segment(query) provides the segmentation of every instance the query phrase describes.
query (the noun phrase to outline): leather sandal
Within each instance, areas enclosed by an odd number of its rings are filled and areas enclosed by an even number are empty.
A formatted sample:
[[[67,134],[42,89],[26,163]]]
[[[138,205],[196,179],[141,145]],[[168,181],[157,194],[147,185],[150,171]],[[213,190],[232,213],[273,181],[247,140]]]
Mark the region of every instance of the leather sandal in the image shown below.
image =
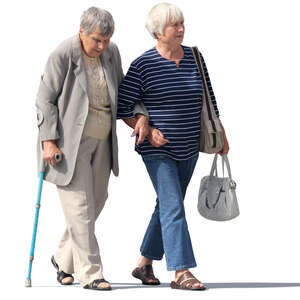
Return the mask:
[[[197,279],[196,279],[190,271],[187,271],[179,277],[179,278],[176,282],[174,281],[171,282],[170,287],[173,289],[193,290],[204,290],[207,288]],[[199,287],[194,284],[199,283],[203,285]]]
[[[74,280],[74,277],[70,274],[66,273],[62,271],[59,271],[59,267],[54,258],[54,256],[51,257],[51,262],[57,271],[57,281],[62,285],[69,285],[73,284]],[[72,278],[72,282],[68,282],[64,283],[63,280],[64,279],[69,277],[70,278]]]
[[[105,291],[113,289],[110,287],[112,286],[106,287],[99,287],[99,284],[103,282],[107,283],[109,284],[108,280],[107,282],[104,278],[100,279],[97,279],[95,280],[91,283],[84,286],[85,289],[101,290]]]
[[[135,268],[132,272],[132,276],[136,278],[141,280],[143,285],[159,285],[160,283],[159,279],[157,279],[154,275],[152,265],[145,265],[145,266],[138,268],[140,267]]]

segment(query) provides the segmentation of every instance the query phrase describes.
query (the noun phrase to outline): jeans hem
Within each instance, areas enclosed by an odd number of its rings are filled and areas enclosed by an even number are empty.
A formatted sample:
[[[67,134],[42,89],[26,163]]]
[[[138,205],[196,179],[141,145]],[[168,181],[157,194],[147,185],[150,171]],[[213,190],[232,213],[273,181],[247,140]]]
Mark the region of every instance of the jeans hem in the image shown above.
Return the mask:
[[[196,263],[192,263],[192,264],[181,265],[177,266],[167,266],[167,270],[170,271],[174,271],[183,270],[196,267],[197,265]]]
[[[150,255],[147,254],[143,252],[141,252],[141,255],[149,259],[156,260],[160,260],[163,258],[161,257],[157,257]]]

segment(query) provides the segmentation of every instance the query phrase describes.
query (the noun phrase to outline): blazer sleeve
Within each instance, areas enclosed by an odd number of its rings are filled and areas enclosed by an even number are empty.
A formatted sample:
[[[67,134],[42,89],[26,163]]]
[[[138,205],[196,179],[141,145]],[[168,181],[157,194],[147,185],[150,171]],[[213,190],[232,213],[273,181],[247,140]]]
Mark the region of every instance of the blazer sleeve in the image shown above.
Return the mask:
[[[142,114],[146,116],[149,120],[149,115],[148,111],[142,101],[137,101],[134,107],[133,114],[135,117],[138,114]]]
[[[120,85],[124,77],[124,75],[122,67],[122,63],[120,53],[118,48],[117,45],[114,44],[114,55],[116,66],[117,78],[118,82],[118,86]]]
[[[39,135],[40,141],[51,140],[55,140],[60,137],[57,128],[58,116],[57,99],[61,92],[67,72],[67,68],[68,64],[63,54],[55,50],[49,57],[43,74],[41,78],[36,100],[37,116],[39,131]]]

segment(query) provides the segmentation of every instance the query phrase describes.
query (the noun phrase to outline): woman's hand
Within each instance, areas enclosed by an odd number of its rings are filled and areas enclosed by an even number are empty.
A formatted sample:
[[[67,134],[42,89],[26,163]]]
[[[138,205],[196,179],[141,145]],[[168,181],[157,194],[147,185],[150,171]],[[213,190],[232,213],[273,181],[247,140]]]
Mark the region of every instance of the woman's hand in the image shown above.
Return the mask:
[[[53,140],[46,140],[48,141],[43,141],[43,150],[44,148],[43,154],[43,158],[45,162],[52,165],[56,165],[55,154],[58,153],[62,155],[62,154],[61,150],[57,147],[55,141]]]
[[[163,133],[159,130],[155,128],[150,127],[148,138],[149,142],[155,147],[159,147],[164,145],[170,141],[166,139],[165,140]]]
[[[224,144],[223,148],[218,154],[222,155],[220,156],[224,155],[227,155],[229,151],[229,145],[226,135],[226,134],[224,129],[222,125],[222,127],[224,138]]]
[[[148,120],[146,116],[142,114],[137,114],[136,119],[136,123],[134,127],[134,131],[132,133],[131,137],[136,136],[138,133],[138,139],[136,142],[137,146],[138,145],[141,143],[142,143],[149,133],[149,129]]]

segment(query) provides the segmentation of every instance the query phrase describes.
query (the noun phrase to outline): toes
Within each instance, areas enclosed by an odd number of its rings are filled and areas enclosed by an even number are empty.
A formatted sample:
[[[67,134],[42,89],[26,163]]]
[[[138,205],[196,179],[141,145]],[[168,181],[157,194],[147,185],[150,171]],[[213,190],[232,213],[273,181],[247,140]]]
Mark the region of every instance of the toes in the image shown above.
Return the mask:
[[[148,279],[147,282],[151,284],[156,284],[160,281],[157,279]]]
[[[199,282],[197,283],[195,283],[194,286],[196,288],[203,288],[204,287],[203,283]]]
[[[71,277],[66,277],[62,279],[62,283],[65,284],[69,284],[73,283],[73,278]]]
[[[98,286],[98,288],[109,288],[110,286],[110,284],[106,282],[101,282]]]

